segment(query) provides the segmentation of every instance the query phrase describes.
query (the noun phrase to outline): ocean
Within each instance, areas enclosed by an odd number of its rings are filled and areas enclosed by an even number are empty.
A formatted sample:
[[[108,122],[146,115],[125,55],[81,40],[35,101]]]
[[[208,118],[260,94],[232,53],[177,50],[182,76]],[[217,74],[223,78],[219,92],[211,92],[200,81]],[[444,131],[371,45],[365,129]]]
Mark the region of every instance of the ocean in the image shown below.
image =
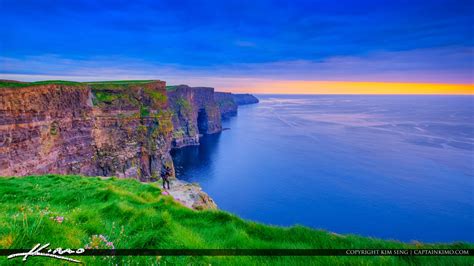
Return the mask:
[[[474,96],[314,95],[258,95],[260,104],[240,106],[238,116],[223,121],[223,133],[201,137],[201,146],[183,148],[172,152],[178,178],[191,182],[197,182],[216,202],[220,208],[246,219],[273,225],[301,225],[343,234],[353,234],[405,241],[441,242],[474,241]]]

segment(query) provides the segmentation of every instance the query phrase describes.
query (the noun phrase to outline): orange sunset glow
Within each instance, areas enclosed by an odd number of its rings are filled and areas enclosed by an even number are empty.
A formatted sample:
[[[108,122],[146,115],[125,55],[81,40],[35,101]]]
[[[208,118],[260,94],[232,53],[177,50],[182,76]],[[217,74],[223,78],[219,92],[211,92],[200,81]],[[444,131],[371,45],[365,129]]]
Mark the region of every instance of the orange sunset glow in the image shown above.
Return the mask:
[[[229,91],[269,94],[358,94],[446,94],[469,95],[474,94],[474,84],[448,84],[426,83],[411,83],[389,82],[356,82],[334,81],[263,81],[261,82],[249,83],[249,85],[235,88],[225,88]]]

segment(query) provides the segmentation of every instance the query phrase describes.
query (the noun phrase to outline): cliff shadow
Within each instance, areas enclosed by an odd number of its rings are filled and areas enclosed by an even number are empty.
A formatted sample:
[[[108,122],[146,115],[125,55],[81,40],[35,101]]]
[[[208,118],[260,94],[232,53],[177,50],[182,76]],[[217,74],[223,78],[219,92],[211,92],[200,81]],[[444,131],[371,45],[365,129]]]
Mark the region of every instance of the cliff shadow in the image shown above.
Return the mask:
[[[198,111],[197,123],[198,129],[200,134],[205,134],[208,130],[208,115],[205,109],[204,108],[200,108]]]
[[[208,174],[215,161],[216,152],[219,145],[220,133],[217,134],[203,135],[200,139],[200,145],[196,146],[189,146],[178,149],[172,149],[170,153],[172,157],[175,168],[177,178],[187,181],[198,182],[202,180],[202,178],[209,178]]]

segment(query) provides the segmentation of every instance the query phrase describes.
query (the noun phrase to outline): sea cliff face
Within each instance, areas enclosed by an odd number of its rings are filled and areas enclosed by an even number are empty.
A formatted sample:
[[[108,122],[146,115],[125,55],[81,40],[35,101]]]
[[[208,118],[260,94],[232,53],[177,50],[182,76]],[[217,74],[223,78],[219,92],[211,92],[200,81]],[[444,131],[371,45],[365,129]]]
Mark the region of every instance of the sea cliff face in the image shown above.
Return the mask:
[[[250,94],[234,94],[226,92],[217,92],[213,95],[215,95],[215,99],[219,106],[221,113],[222,118],[228,118],[237,115],[238,111],[238,105],[242,105],[253,104],[260,102],[256,97]]]
[[[93,166],[92,159],[96,154],[92,146],[93,140],[92,131],[95,125],[93,114],[92,96],[90,90],[83,87],[66,87],[59,85],[46,85],[24,88],[1,88],[0,97],[0,174],[13,176],[20,175],[51,173],[82,173],[92,175],[96,173],[98,169]]]
[[[167,164],[172,166],[172,161],[169,153],[173,127],[166,97],[165,82],[157,81],[152,83],[127,87],[105,86],[82,86],[48,85],[19,88],[0,88],[0,175],[11,176],[18,176],[49,173],[131,177],[146,181],[153,181],[159,177],[162,167]]]
[[[254,95],[248,94],[233,94],[233,97],[236,104],[239,105],[254,104],[259,102],[258,97],[257,99]]]
[[[215,95],[215,99],[217,102],[219,106],[221,113],[221,117],[224,118],[228,118],[234,116],[236,116],[238,111],[238,107],[235,101],[232,93],[222,92],[216,92]]]
[[[199,145],[199,134],[211,134],[220,132],[222,130],[221,121],[221,115],[219,107],[214,98],[214,89],[206,87],[190,87],[186,85],[181,85],[170,88],[167,92],[169,99],[171,109],[174,113],[173,119],[174,131],[172,144],[173,148],[178,148],[191,145]]]
[[[202,87],[174,86],[167,90],[165,81],[152,81],[144,83],[80,83],[66,82],[59,84],[29,85],[25,83],[16,83],[10,87],[0,84],[0,176],[20,176],[36,174],[80,174],[90,176],[113,176],[135,178],[144,181],[154,181],[160,178],[162,169],[167,165],[174,169],[170,153],[171,148],[178,148],[190,145],[199,145],[199,135],[217,133],[222,130],[221,117],[237,114],[237,106],[231,93],[215,93],[213,88]]]

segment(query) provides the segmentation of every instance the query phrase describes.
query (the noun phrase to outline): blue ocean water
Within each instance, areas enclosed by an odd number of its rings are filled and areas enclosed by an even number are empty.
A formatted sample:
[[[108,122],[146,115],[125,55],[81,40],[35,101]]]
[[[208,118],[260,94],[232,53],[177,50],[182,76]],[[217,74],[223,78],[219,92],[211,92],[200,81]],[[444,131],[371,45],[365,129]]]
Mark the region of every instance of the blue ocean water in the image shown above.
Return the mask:
[[[299,224],[344,234],[349,233],[405,241],[417,240],[428,242],[474,241],[474,96],[381,96],[331,95],[293,96],[259,95],[260,104],[239,107],[239,115],[224,122],[223,126],[230,129],[219,134],[203,137],[201,146],[184,148],[173,152],[178,178],[200,183],[203,188],[217,203],[220,208],[247,219],[275,225],[290,225]]]

